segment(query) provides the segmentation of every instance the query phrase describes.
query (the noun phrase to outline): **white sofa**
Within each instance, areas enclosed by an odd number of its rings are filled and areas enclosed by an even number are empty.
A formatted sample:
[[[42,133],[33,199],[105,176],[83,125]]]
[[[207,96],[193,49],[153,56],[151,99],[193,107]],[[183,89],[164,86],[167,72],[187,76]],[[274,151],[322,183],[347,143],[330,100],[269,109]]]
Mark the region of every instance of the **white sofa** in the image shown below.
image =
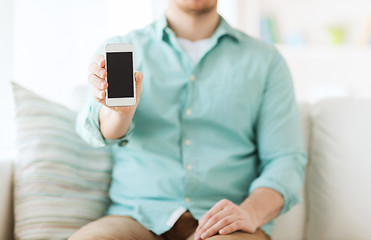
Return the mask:
[[[315,240],[322,240],[334,239],[338,240],[371,239],[371,179],[371,157],[369,151],[371,147],[371,100],[341,99],[328,99],[313,105],[301,104],[300,107],[304,133],[310,159],[307,168],[307,174],[305,184],[302,190],[303,202],[296,206],[289,212],[277,219],[272,239],[279,240],[298,240],[302,239]],[[11,189],[12,183],[12,158],[2,158],[0,162],[0,239],[11,239],[12,227],[12,193]]]

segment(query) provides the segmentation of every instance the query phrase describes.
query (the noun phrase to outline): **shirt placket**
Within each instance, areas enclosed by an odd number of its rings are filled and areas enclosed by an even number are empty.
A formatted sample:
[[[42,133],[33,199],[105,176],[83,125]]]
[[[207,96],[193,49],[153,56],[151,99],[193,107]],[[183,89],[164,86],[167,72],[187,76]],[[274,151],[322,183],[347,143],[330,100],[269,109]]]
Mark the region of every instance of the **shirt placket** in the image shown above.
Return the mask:
[[[198,184],[198,178],[197,174],[199,165],[198,158],[195,154],[196,150],[195,146],[197,146],[197,136],[198,132],[194,128],[192,122],[197,112],[194,111],[194,107],[197,103],[196,89],[198,84],[197,84],[201,69],[199,67],[203,59],[212,48],[216,45],[217,41],[213,38],[211,43],[204,53],[204,55],[196,65],[191,60],[187,54],[178,44],[175,34],[169,28],[166,31],[169,37],[170,42],[175,51],[179,52],[180,61],[183,66],[185,79],[187,82],[185,89],[185,101],[180,104],[180,146],[181,160],[184,171],[184,205],[186,209],[190,209],[195,201],[195,194]]]
[[[194,70],[187,76],[188,80],[187,95],[186,101],[182,110],[181,115],[182,137],[181,147],[182,159],[183,166],[185,173],[184,200],[186,205],[191,206],[194,199],[192,194],[197,187],[197,179],[196,177],[198,164],[197,159],[199,158],[195,154],[195,147],[197,143],[196,141],[197,137],[196,135],[197,133],[192,126],[193,117],[195,113],[193,109],[195,102],[196,98],[194,90],[196,86],[197,75]]]
[[[182,165],[185,172],[184,187],[184,202],[185,208],[189,209],[194,199],[192,194],[197,186],[196,176],[195,175],[197,171],[197,157],[193,154],[195,153],[194,149],[196,137],[192,127],[192,121],[194,113],[193,108],[195,102],[194,89],[196,86],[196,77],[197,79],[196,67],[189,57],[179,45],[175,35],[171,30],[167,30],[172,45],[179,54],[184,71],[184,75],[186,83],[185,92],[185,101],[180,104],[180,125],[181,129],[180,149]]]

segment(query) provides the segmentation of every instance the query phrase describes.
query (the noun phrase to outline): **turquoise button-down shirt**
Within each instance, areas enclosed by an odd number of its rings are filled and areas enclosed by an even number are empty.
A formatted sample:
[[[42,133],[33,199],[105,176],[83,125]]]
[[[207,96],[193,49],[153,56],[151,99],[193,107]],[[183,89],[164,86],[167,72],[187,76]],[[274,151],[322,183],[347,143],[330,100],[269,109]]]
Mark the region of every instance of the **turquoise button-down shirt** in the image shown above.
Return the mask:
[[[284,60],[274,46],[262,42],[232,28],[222,18],[201,59],[195,65],[178,44],[175,34],[167,25],[166,16],[159,20],[143,29],[134,31],[125,36],[112,38],[108,43],[133,43],[135,53],[135,68],[144,73],[143,90],[140,101],[128,133],[121,139],[108,141],[104,139],[99,130],[98,116],[101,105],[91,98],[79,115],[77,121],[77,132],[88,142],[97,147],[107,146],[111,148],[114,160],[110,196],[112,203],[107,214],[125,215],[131,216],[151,231],[160,234],[170,229],[179,216],[187,209],[197,220],[221,199],[228,199],[238,205],[257,187],[267,187],[275,190],[284,196],[284,204],[281,213],[286,212],[301,200],[298,194],[303,182],[306,157],[291,76]],[[273,222],[269,222],[261,228],[270,236],[273,226]]]

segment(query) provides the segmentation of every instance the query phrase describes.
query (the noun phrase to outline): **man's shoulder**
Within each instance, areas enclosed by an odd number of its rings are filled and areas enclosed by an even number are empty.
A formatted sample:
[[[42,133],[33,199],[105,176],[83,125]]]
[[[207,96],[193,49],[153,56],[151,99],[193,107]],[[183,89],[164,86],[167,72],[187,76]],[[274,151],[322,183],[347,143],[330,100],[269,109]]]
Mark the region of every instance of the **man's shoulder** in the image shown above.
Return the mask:
[[[270,62],[275,61],[279,61],[283,60],[282,56],[276,46],[272,43],[267,42],[259,39],[246,33],[236,29],[234,29],[234,36],[239,40],[234,42],[235,50],[239,56],[244,56],[248,60],[253,58],[255,63],[261,64],[265,66]]]
[[[246,49],[247,49],[260,52],[264,52],[272,54],[277,52],[277,50],[274,44],[258,39],[258,38],[246,33],[241,31],[237,29],[234,29],[235,31],[236,36],[238,36],[239,42]]]

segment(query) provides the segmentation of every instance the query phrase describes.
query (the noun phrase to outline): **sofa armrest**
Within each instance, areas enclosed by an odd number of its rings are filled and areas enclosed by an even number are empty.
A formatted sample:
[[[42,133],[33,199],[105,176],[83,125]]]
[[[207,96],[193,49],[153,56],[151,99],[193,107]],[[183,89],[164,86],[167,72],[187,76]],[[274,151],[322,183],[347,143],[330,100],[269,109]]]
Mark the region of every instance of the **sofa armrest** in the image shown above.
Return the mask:
[[[0,159],[0,239],[13,239],[13,223],[12,190],[12,183],[13,169],[12,162],[13,162],[11,157],[5,157],[1,156]]]

